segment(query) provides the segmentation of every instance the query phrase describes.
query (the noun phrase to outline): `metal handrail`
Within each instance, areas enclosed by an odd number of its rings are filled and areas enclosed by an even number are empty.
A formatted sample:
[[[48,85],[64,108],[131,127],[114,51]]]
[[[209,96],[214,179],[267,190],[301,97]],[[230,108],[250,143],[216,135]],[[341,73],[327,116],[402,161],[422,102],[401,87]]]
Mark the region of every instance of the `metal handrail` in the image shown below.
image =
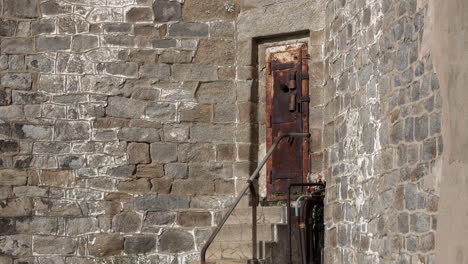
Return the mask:
[[[308,137],[311,135],[307,133],[288,133],[278,137],[274,142],[272,146],[258,166],[248,179],[245,185],[242,190],[237,197],[234,203],[228,211],[224,216],[221,221],[206,242],[204,246],[201,251],[201,264],[206,264],[206,254],[209,247],[216,237],[240,201],[247,191],[249,188],[251,192],[252,210],[252,249],[252,257],[255,262],[257,255],[256,213],[257,201],[257,196],[254,184],[253,186],[254,181],[258,179],[260,170],[261,170],[277,147],[279,143],[283,138],[290,137]]]

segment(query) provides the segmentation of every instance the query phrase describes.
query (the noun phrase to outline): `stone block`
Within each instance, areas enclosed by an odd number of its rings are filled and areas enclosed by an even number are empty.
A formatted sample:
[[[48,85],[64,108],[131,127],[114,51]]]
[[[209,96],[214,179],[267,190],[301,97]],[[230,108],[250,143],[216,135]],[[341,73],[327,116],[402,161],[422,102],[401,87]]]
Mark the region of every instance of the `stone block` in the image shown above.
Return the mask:
[[[143,102],[138,100],[130,99],[122,97],[109,97],[108,104],[106,108],[106,112],[107,116],[115,117],[130,118],[142,118],[144,115],[146,106],[146,102]]]
[[[234,144],[221,144],[216,146],[216,157],[217,161],[234,161],[236,158],[236,149]]]
[[[192,196],[199,195],[206,195],[213,194],[214,192],[214,184],[208,180],[176,180],[173,182],[171,194],[182,195],[188,195]]]
[[[34,253],[41,254],[63,254],[65,255],[70,254],[74,254],[78,248],[78,244],[76,239],[67,237],[47,236],[33,236]]]
[[[136,180],[126,181],[122,181],[118,183],[116,187],[118,191],[129,193],[137,193],[144,194],[148,193],[151,189],[151,185],[148,179],[144,178],[134,179]],[[137,172],[137,176],[139,176],[138,174]]]
[[[19,152],[20,148],[19,144],[17,141],[11,140],[0,140],[0,154],[14,154],[18,152]]]
[[[37,72],[48,73],[53,71],[53,67],[54,63],[53,60],[45,56],[41,55],[33,55],[29,56],[26,56],[25,59],[26,66],[28,70],[31,70]]]
[[[114,62],[112,63],[105,63],[103,66],[107,74],[114,75],[121,77],[133,78],[138,76],[138,64],[134,63],[126,63]]]
[[[5,19],[0,19],[0,36],[5,37],[12,37],[15,35],[15,31],[17,27],[17,22],[13,20]],[[0,7],[1,9],[1,5],[0,3]]]
[[[126,21],[130,23],[139,22],[149,22],[153,21],[153,11],[151,8],[141,7],[134,7],[129,9],[126,13]]]
[[[159,57],[159,62],[162,63],[174,64],[181,63],[188,63],[192,62],[193,55],[193,51],[177,50],[165,50]]]
[[[66,234],[70,236],[75,236],[92,233],[95,233],[100,230],[98,220],[95,218],[91,217],[87,217],[85,218],[71,218],[67,219],[66,224]]]
[[[156,178],[151,180],[152,186],[152,191],[159,194],[169,194],[171,191],[173,180],[173,178],[167,177],[159,177],[161,178]]]
[[[145,218],[143,225],[143,229],[147,228],[151,226],[170,225],[172,225],[175,221],[176,217],[176,213],[172,212],[148,212]]]
[[[195,124],[190,130],[190,137],[193,141],[198,142],[216,142],[225,143],[234,142],[235,130],[233,126],[227,125],[209,125]]]
[[[27,171],[23,170],[5,169],[1,169],[0,172],[0,185],[12,185],[17,186],[26,185],[27,181],[28,175]]]
[[[152,102],[153,103],[148,103],[145,110],[145,115],[150,118],[163,122],[166,121],[175,121],[176,117],[176,105],[172,103],[168,103]]]
[[[214,21],[210,23],[210,37],[213,38],[225,38],[229,39],[230,38],[234,38],[235,34],[235,27],[233,22],[229,21]]]
[[[140,211],[160,211],[176,209],[180,209],[189,208],[189,200],[187,197],[174,195],[159,194],[157,195],[147,195],[139,196],[135,197],[135,208]]]
[[[114,234],[97,234],[95,235],[90,235],[88,241],[88,250],[90,255],[98,257],[111,256],[118,255],[123,251],[124,247],[124,239],[120,235]]]
[[[113,22],[117,22],[122,21],[123,17],[123,12],[122,8],[114,7],[105,7],[103,6],[99,7],[99,6],[91,10],[87,16],[87,20],[91,23]],[[104,5],[103,1],[99,1],[98,5]],[[95,4],[97,3],[92,3]]]
[[[167,143],[161,144],[163,143],[155,143],[151,144],[151,157],[153,161],[164,163],[173,162],[177,160],[177,145],[175,144]]]
[[[415,132],[414,130],[416,140],[421,141],[427,138],[428,134],[428,130],[429,122],[428,116],[425,115],[420,117],[415,118]]]
[[[30,53],[33,51],[34,45],[34,40],[29,38],[15,38],[13,39],[2,39],[0,46],[3,54],[15,54],[26,53]]]
[[[215,192],[216,194],[227,195],[234,195],[235,193],[235,182],[233,181],[228,181],[220,179],[219,180],[215,180]]]
[[[227,65],[233,65],[235,61],[235,44],[233,40],[200,40],[199,45],[194,61],[197,64]]]
[[[136,170],[136,169],[135,165],[122,165],[118,166],[104,167],[98,170],[101,174],[109,176],[122,178],[122,177],[126,178],[131,177],[135,174]]]
[[[140,215],[134,212],[124,212],[114,216],[112,220],[112,226],[114,231],[123,233],[136,232],[141,228],[141,224],[142,220]]]
[[[181,23],[172,24],[169,28],[169,36],[176,37],[208,37],[209,33],[209,27],[206,23],[192,22],[179,22]]]
[[[16,228],[19,233],[27,233],[45,235],[53,235],[57,233],[59,227],[59,223],[57,217],[30,217],[26,218],[21,218],[16,221]]]
[[[130,51],[129,56],[129,60],[133,62],[149,64],[154,63],[158,60],[158,51],[152,50],[142,50],[136,49],[138,50],[134,50]]]
[[[89,122],[85,121],[57,121],[55,125],[55,139],[58,140],[64,141],[87,140],[90,138],[90,126]]]
[[[4,255],[17,257],[28,256],[32,255],[32,248],[31,235],[11,235],[9,236],[0,236],[0,254]]]
[[[64,91],[65,87],[65,82],[66,80],[64,76],[56,75],[41,75],[38,82],[38,87],[40,91],[43,91],[53,93],[61,93]]]
[[[131,33],[132,29],[132,24],[128,23],[107,23],[109,24],[104,24],[103,27],[104,32],[109,33]]]
[[[73,40],[71,48],[73,52],[84,52],[98,47],[99,45],[99,40],[97,36],[85,35],[75,35],[77,36],[73,36]]]
[[[132,99],[141,100],[152,101],[156,101],[158,100],[160,95],[160,91],[155,89],[137,89],[139,90],[135,90],[132,94]]]
[[[148,178],[159,178],[164,176],[164,172],[163,165],[161,164],[153,164],[149,165],[138,165],[136,175],[137,177]]]
[[[102,36],[102,46],[107,47],[134,47],[135,45],[135,37],[130,35],[122,35],[124,34],[118,35],[113,35],[115,34],[111,35],[106,35]]]
[[[180,144],[178,147],[178,162],[200,162],[215,161],[215,150],[213,145],[209,144]]]
[[[217,70],[219,69],[215,66],[208,65],[185,64],[174,64],[172,68],[172,74],[174,79],[178,81],[212,81],[218,79]]]
[[[7,88],[22,90],[30,90],[32,85],[32,75],[29,73],[7,73],[1,77],[1,86]]]
[[[196,227],[211,226],[212,217],[210,212],[199,212],[187,211],[185,212],[179,212],[177,215],[177,222],[180,226],[185,227]]]
[[[36,154],[64,154],[69,153],[71,148],[69,143],[57,142],[35,142],[33,145],[33,153]]]
[[[190,164],[189,169],[189,179],[202,179],[209,180],[221,178],[225,178],[225,179],[233,177],[233,169],[230,163],[218,163],[211,162],[207,163],[196,163]],[[238,178],[239,176],[237,173],[236,175]]]
[[[139,71],[140,77],[145,78],[157,79],[162,80],[169,80],[170,74],[170,66],[166,64],[147,64],[141,66]]]
[[[235,99],[235,84],[231,81],[217,81],[213,82],[209,82],[201,83],[196,92],[195,97],[199,103],[234,103]]]
[[[421,213],[417,213],[410,216],[410,228],[411,232],[422,233],[427,232],[430,230],[431,224],[431,217],[428,215]]]
[[[177,253],[194,250],[194,238],[192,234],[186,231],[174,229],[170,229],[163,232],[160,238],[158,246],[158,250],[163,253]]]
[[[180,121],[193,122],[209,122],[211,121],[212,111],[212,106],[210,105],[204,104],[182,103],[179,108],[180,116]]]
[[[39,17],[39,10],[38,1],[36,0],[5,0],[4,3],[3,10],[5,16],[11,17],[28,19],[35,18]]]
[[[172,2],[161,0],[158,0],[154,1],[153,6],[154,16],[155,22],[163,22],[176,21],[181,20],[181,4],[177,2]]]
[[[156,247],[156,236],[146,235],[138,235],[136,236],[129,236],[125,237],[124,248],[124,252],[127,254],[140,254],[152,252]]]
[[[159,142],[161,138],[160,133],[161,135],[161,131],[160,129],[152,128],[124,128],[119,131],[118,136],[119,139],[125,141],[146,142]]]
[[[232,104],[216,104],[214,107],[214,112],[213,121],[217,123],[232,123],[236,121],[237,113],[237,109],[236,105]]]
[[[22,106],[18,105],[12,105],[8,106],[0,106],[0,119],[1,119],[5,121],[10,121],[17,120],[17,121],[26,119],[25,118],[25,115]]]
[[[175,178],[182,179],[187,178],[188,175],[187,170],[188,172],[188,168],[187,164],[181,163],[169,163],[164,166],[165,174],[165,176],[171,178]]]
[[[137,164],[144,163],[142,164],[150,163],[151,161],[149,151],[149,145],[145,143],[129,143],[127,150],[129,158],[128,159],[129,164]]]
[[[31,215],[32,209],[32,203],[30,199],[25,197],[15,199],[11,199],[4,201],[1,202],[0,211],[0,217],[16,217],[27,216]]]
[[[36,47],[38,51],[56,51],[69,50],[71,46],[71,37],[63,36],[59,36],[55,37],[38,37],[36,43]]]
[[[174,47],[176,47],[177,43],[178,42],[174,39],[157,39],[152,42],[153,48],[160,49],[164,49]]]
[[[240,10],[240,1],[234,0],[185,0],[183,8],[183,16],[184,20],[189,21],[199,21],[222,20],[235,20]]]
[[[57,2],[53,0],[51,1],[47,1],[40,4],[40,8],[42,12],[43,15],[45,15],[49,16],[67,14],[72,12],[72,5],[70,5],[66,3]]]
[[[48,186],[65,187],[70,187],[72,184],[74,180],[73,172],[69,170],[42,170],[42,172],[39,177],[40,183],[40,184]]]
[[[0,235],[8,235],[16,233],[16,226],[15,219],[13,218],[0,218]],[[1,260],[0,262],[1,264]]]
[[[43,34],[47,34],[54,33],[55,31],[55,20],[53,19],[38,19],[40,20],[36,20],[31,23],[31,33],[33,36]]]

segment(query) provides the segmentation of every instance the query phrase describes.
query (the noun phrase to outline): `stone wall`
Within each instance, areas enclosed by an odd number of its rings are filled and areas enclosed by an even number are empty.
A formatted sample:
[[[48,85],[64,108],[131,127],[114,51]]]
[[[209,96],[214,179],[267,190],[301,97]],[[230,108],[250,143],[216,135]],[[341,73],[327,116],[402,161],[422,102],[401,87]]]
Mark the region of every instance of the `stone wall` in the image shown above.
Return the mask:
[[[235,20],[240,8],[237,2],[212,0],[47,0],[2,0],[1,4],[0,33],[1,38],[0,141],[0,263],[87,263],[96,262],[133,263],[137,260],[143,263],[185,263],[198,256],[201,244],[211,226],[217,223],[218,212],[235,193],[234,169],[238,161],[248,159],[243,142],[250,140],[245,133],[237,132],[238,108],[236,104]]]
[[[329,1],[327,7],[325,69],[329,78],[323,93],[324,132],[323,137],[323,147],[327,157],[324,169],[327,181],[326,240],[326,263],[435,263],[434,246],[437,225],[439,166],[443,145],[441,134],[441,112],[442,102],[438,79],[434,71],[430,52],[423,52],[421,45],[427,12],[427,5],[419,5],[417,0],[385,1]]]

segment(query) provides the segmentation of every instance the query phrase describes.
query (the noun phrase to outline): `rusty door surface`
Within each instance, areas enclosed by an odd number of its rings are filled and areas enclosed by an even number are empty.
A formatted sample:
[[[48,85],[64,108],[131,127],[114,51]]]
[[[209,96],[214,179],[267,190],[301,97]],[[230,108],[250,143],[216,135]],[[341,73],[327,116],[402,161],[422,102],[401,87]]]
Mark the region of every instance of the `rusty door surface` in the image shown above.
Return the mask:
[[[309,109],[308,73],[307,56],[307,44],[294,44],[296,45],[285,46],[267,49],[266,81],[267,139],[267,149],[269,149],[276,138],[281,135],[289,132],[308,133],[309,129],[308,123]],[[306,181],[308,172],[309,157],[308,153],[309,145],[309,138],[294,138],[296,139],[283,140],[276,151],[267,163],[267,195],[270,200],[279,200],[284,199],[289,183],[301,183]]]

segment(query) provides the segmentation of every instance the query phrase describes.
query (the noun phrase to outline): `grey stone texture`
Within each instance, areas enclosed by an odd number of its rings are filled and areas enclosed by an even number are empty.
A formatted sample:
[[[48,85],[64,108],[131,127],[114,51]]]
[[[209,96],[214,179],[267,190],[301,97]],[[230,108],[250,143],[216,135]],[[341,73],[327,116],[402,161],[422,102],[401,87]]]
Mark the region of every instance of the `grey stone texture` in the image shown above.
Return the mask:
[[[295,32],[309,39],[310,75],[311,179],[321,176],[327,183],[325,219],[325,263],[433,263],[437,233],[438,196],[433,175],[443,150],[443,127],[441,86],[422,38],[426,28],[427,7],[412,0],[341,1],[273,0],[3,0],[0,4],[0,208],[0,264],[33,263],[194,263],[212,225],[218,222],[220,213],[231,203],[236,190],[252,170],[265,143],[264,42],[272,36],[294,39],[290,34]],[[259,192],[264,195],[264,181]]]

